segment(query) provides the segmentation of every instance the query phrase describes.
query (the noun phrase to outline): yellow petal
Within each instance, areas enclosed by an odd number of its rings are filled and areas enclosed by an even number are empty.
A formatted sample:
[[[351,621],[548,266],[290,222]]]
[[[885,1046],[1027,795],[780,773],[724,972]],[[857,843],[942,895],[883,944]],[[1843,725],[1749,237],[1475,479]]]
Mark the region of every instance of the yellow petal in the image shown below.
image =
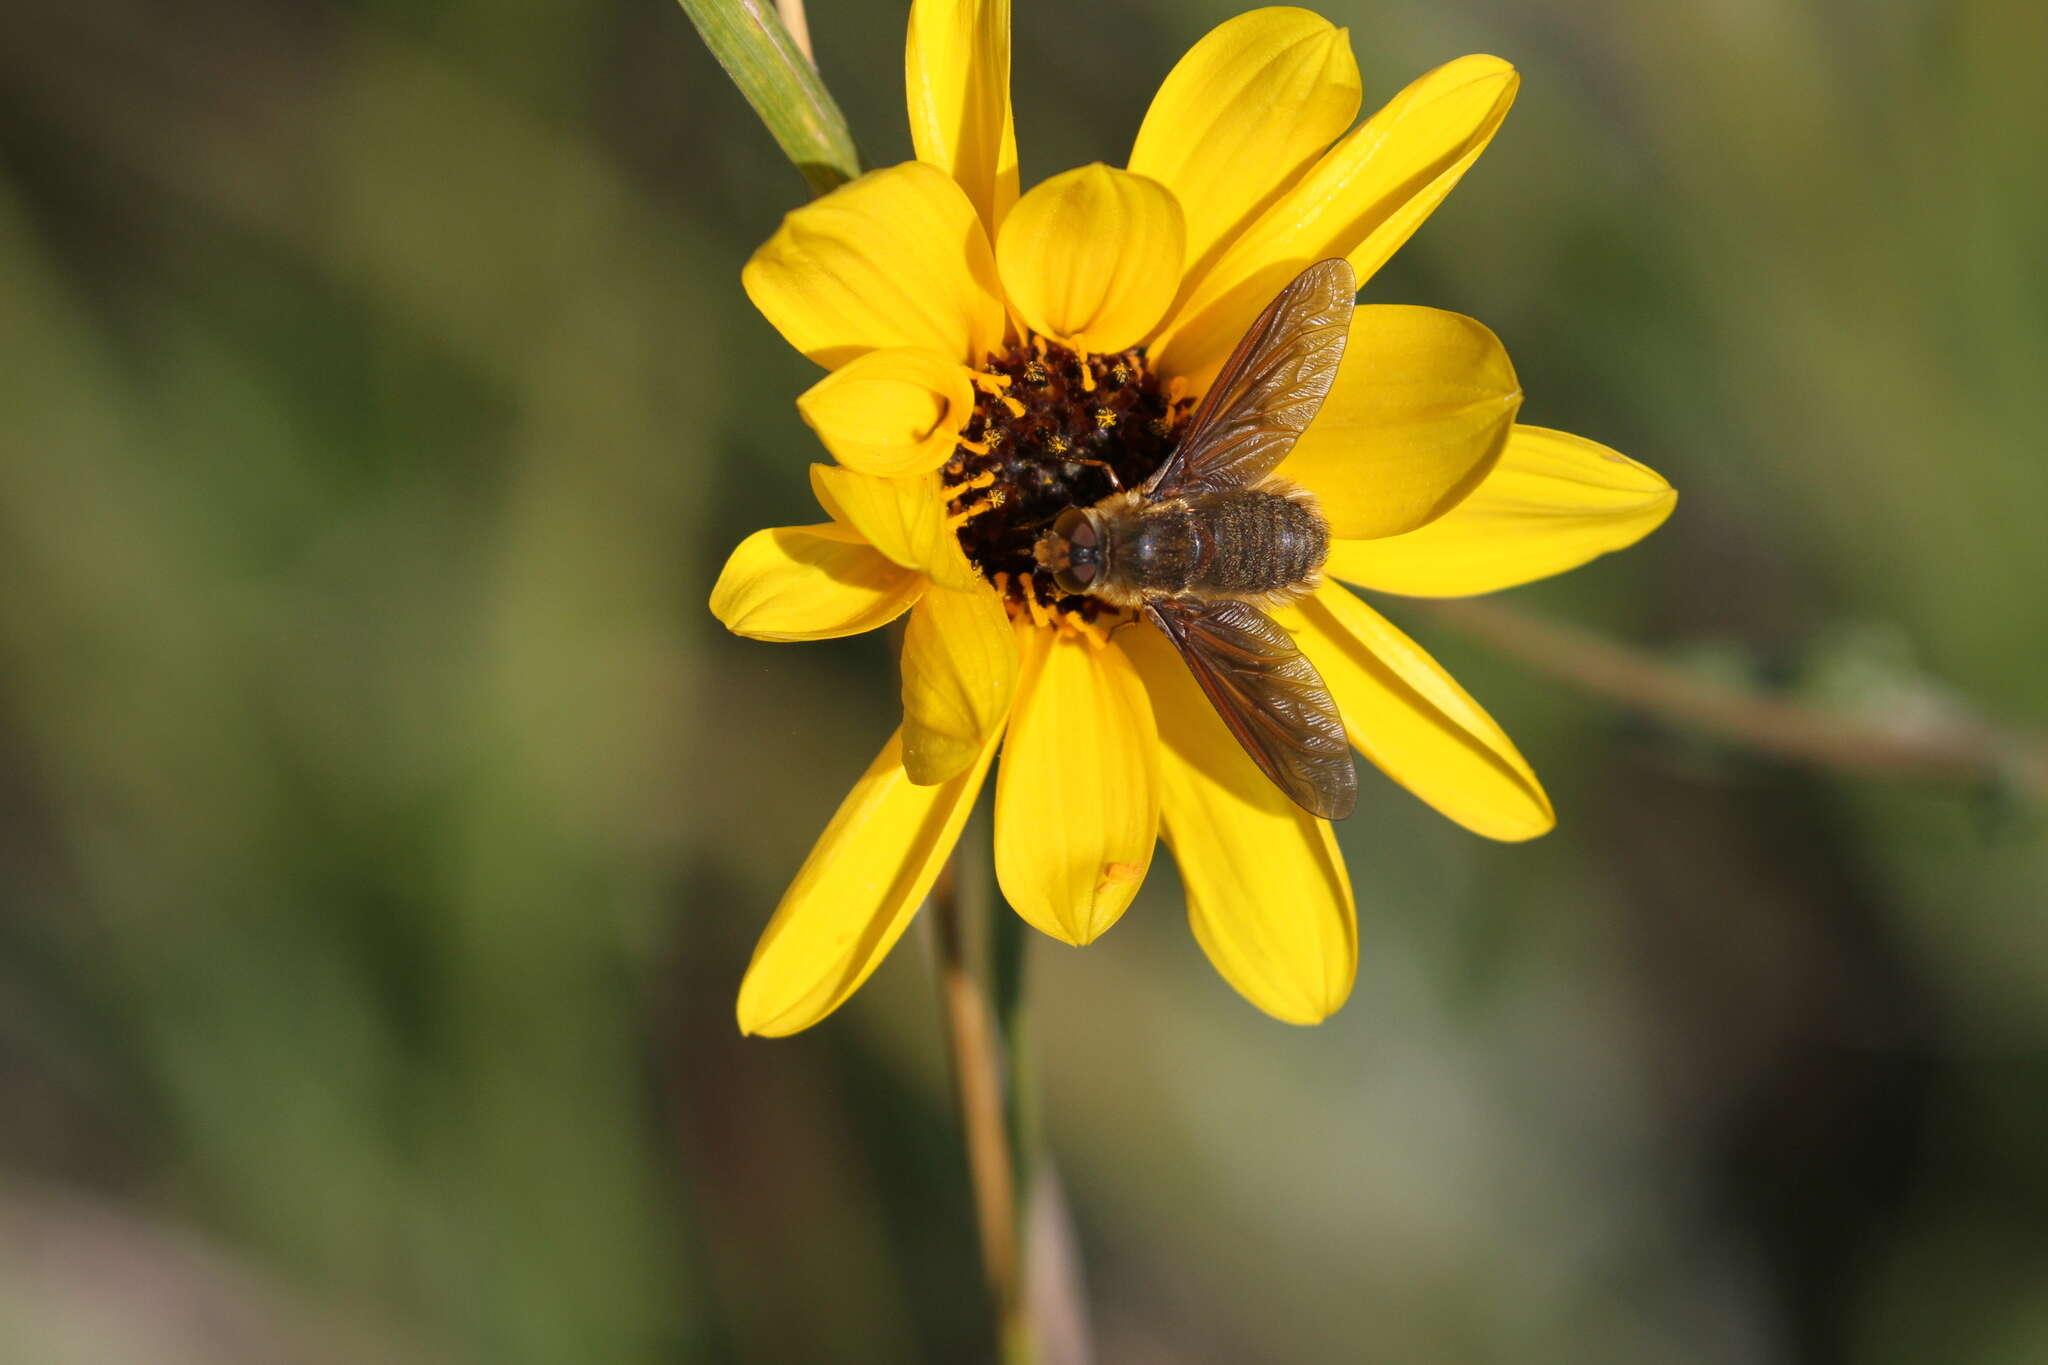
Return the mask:
[[[856,531],[896,564],[922,572],[936,584],[962,590],[981,586],[981,581],[969,564],[946,517],[944,492],[937,472],[888,478],[835,466],[812,465],[810,478],[814,494],[833,520]]]
[[[996,746],[992,741],[968,770],[941,786],[921,786],[911,783],[902,763],[902,734],[893,736],[841,805],[783,897],[758,944],[739,992],[737,1014],[742,1033],[784,1036],[812,1025],[838,1007],[866,980],[901,935],[932,886],[973,804]]]
[[[1513,428],[1499,462],[1471,494],[1442,517],[1413,532],[1383,540],[1334,542],[1326,569],[1333,576],[1377,590],[1416,596],[1465,596],[1495,591],[1575,568],[1600,555],[1633,544],[1664,522],[1676,504],[1677,494],[1657,472],[1595,442],[1563,432],[1519,425]]]
[[[786,215],[780,228],[743,268],[742,283],[750,299],[791,345],[819,364],[833,369],[873,349],[916,346],[965,363],[977,363],[1001,342],[1005,325],[989,240],[964,193],[943,171],[917,161],[871,172]]]
[[[1410,531],[1441,516],[1472,491],[1497,462],[1522,399],[1519,384],[1504,349],[1487,327],[1458,314],[1420,307],[1386,305],[1357,308],[1335,385],[1317,417],[1277,472],[1315,492],[1336,538],[1371,539]]]
[[[1018,647],[1000,596],[984,585],[970,592],[935,587],[923,596],[912,611],[903,644],[904,762],[913,782],[930,785],[946,781],[966,769],[1002,726],[1010,708],[1018,673]]]
[[[894,563],[921,571],[933,536],[932,525],[944,515],[939,480],[935,474],[888,478],[830,465],[814,464],[810,468],[812,491],[834,521],[857,531]]]
[[[1336,1011],[1349,995],[1356,972],[1357,938],[1351,886],[1329,824],[1302,811],[1261,774],[1220,721],[1171,647],[1154,629],[1130,628],[1115,637],[1138,667],[1159,725],[1162,826],[1185,883],[1191,927],[1210,961],[1232,986],[1263,1011],[1292,1024],[1316,1024]]]
[[[998,881],[1009,904],[1032,926],[1071,945],[1090,943],[1118,919],[1136,894],[1150,863],[1159,828],[1158,748],[1151,707],[1133,666],[1117,647],[1098,648],[1046,628],[1022,627],[1023,661],[1016,708],[1008,727],[998,776],[995,812],[995,859]]]
[[[1489,838],[1518,842],[1547,832],[1556,823],[1551,805],[1530,767],[1492,718],[1423,650],[1340,584],[1328,583],[1302,602],[1297,643],[1320,671],[1338,705],[1352,743],[1391,778],[1453,821]]]
[[[856,471],[881,476],[917,475],[939,468],[954,450],[960,430],[974,413],[974,390],[969,371],[958,362],[933,352],[906,347],[867,352],[826,376],[798,399],[798,411],[840,463]]]
[[[962,187],[992,239],[1018,194],[1018,162],[1010,97],[1011,29],[1009,0],[915,0],[911,9],[906,56],[906,86],[912,136],[917,158],[946,172]]]
[[[1153,347],[1161,370],[1203,386],[1261,310],[1285,284],[1310,263],[1332,256],[1347,256],[1363,284],[1441,202],[1488,143],[1513,103],[1519,78],[1511,66],[1491,56],[1467,56],[1422,76],[1335,146],[1235,241],[1200,279]]]
[[[1110,353],[1136,344],[1163,316],[1179,284],[1184,236],[1181,212],[1172,195],[1156,181],[1095,163],[1051,178],[1025,195],[1005,222],[997,246],[998,271],[1007,296],[1032,329],[1089,352]]]
[[[1165,184],[1186,215],[1188,263],[1196,269],[1287,188],[1331,141],[1349,127],[1359,108],[1362,87],[1347,32],[1305,9],[1269,6],[1225,21],[1199,41],[1172,70],[1155,96],[1133,146],[1128,169]]]
[[[810,526],[777,528],[756,532],[735,548],[713,589],[710,610],[732,632],[755,639],[783,641],[835,638],[869,631],[903,614],[925,590],[925,577],[891,562],[855,532],[833,523]]]

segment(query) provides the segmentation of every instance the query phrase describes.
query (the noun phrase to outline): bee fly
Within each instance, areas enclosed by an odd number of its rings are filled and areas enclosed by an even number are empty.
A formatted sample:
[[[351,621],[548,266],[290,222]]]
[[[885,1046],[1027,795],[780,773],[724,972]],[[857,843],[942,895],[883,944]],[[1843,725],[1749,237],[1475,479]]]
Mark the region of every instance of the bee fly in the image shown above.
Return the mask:
[[[1344,350],[1356,287],[1353,271],[1342,258],[1313,264],[1285,287],[1248,330],[1189,420],[1175,449],[1140,488],[1115,492],[1090,507],[1069,507],[1035,543],[1034,555],[1062,592],[1094,596],[1113,606],[1141,610],[1175,647],[1226,726],[1266,776],[1301,807],[1324,819],[1344,818],[1356,804],[1356,775],[1343,722],[1320,674],[1267,612],[1316,588],[1328,550],[1329,528],[1310,493],[1271,475],[1318,412],[1332,386]]]

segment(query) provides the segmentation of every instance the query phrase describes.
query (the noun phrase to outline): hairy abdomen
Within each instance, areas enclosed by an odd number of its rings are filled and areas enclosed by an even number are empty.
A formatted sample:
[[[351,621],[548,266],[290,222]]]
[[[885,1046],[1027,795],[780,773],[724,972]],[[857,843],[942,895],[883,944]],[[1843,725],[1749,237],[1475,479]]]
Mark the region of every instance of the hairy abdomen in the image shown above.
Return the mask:
[[[1314,587],[1328,551],[1327,526],[1310,498],[1278,482],[1266,487],[1209,494],[1189,499],[1131,505],[1117,520],[1110,572],[1117,588],[1136,593],[1238,598],[1256,601],[1287,597]]]

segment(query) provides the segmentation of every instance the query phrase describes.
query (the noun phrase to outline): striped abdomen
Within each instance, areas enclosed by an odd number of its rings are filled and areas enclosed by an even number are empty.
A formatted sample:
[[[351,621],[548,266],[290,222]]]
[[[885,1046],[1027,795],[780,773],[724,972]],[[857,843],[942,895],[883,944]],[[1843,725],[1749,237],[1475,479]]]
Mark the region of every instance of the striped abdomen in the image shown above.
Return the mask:
[[[1232,491],[1133,505],[1110,526],[1107,574],[1117,588],[1133,593],[1257,600],[1289,596],[1313,587],[1328,550],[1328,528],[1311,500],[1284,484]]]

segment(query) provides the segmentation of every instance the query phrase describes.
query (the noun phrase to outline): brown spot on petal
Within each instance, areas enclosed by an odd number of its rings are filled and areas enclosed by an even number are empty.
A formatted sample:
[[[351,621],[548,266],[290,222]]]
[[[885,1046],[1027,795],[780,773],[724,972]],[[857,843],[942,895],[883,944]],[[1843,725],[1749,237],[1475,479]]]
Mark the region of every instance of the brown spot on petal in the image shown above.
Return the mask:
[[[1144,869],[1140,864],[1125,862],[1110,862],[1103,865],[1102,874],[1095,888],[1095,893],[1098,897],[1111,888],[1123,884],[1134,882],[1141,878]]]

